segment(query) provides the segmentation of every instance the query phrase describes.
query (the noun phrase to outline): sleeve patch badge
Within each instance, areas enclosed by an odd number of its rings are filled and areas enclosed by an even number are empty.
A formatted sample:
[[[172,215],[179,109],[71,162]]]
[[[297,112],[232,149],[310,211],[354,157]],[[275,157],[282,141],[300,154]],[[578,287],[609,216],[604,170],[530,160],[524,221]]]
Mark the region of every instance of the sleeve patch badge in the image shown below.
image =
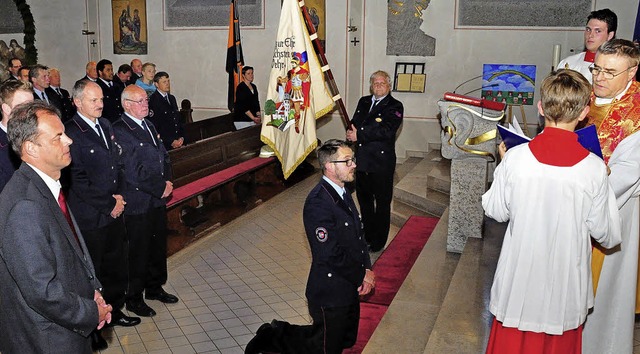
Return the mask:
[[[326,242],[328,239],[328,233],[326,229],[322,227],[318,227],[315,231],[316,237],[317,238],[319,242]]]

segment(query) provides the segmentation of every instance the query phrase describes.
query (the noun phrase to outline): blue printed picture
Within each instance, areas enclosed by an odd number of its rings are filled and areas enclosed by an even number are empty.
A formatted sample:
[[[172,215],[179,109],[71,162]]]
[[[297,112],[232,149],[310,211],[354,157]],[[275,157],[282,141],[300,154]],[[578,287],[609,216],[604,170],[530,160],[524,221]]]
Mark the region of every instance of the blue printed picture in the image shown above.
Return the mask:
[[[532,105],[534,100],[536,65],[493,64],[483,64],[483,83],[482,98],[511,105]]]

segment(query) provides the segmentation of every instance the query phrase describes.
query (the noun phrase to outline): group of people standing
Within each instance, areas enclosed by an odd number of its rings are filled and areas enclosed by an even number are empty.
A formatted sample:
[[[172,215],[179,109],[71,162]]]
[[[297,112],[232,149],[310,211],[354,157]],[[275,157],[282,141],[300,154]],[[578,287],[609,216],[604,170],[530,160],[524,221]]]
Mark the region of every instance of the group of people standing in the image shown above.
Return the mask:
[[[172,303],[180,300],[162,288],[167,279],[166,256],[166,199],[173,191],[167,150],[181,147],[185,142],[171,116],[178,106],[170,91],[169,74],[155,71],[155,64],[136,62],[121,66],[115,76],[110,60],[87,65],[87,77],[76,82],[70,95],[73,114],[66,118],[64,107],[55,108],[57,90],[49,91],[52,72],[38,64],[28,70],[32,87],[16,78],[0,86],[3,116],[0,125],[0,167],[4,190],[0,195],[0,296],[3,300],[0,321],[0,350],[10,352],[42,352],[54,347],[63,352],[89,352],[92,333],[94,347],[105,344],[98,331],[106,325],[134,326],[141,319],[123,314],[122,307],[139,316],[156,315],[144,299]],[[538,111],[545,120],[544,131],[528,143],[510,149],[500,146],[502,160],[495,172],[493,184],[481,200],[486,215],[508,224],[491,292],[490,311],[495,315],[486,353],[632,353],[635,311],[640,303],[638,294],[640,189],[640,84],[634,79],[640,62],[640,48],[630,40],[616,39],[617,17],[608,9],[591,12],[585,30],[585,52],[566,59],[542,83]],[[370,78],[370,94],[360,99],[344,140],[330,139],[317,149],[322,178],[306,199],[302,219],[313,258],[305,292],[313,324],[301,326],[277,320],[261,325],[244,352],[339,353],[356,342],[359,317],[359,299],[374,290],[376,281],[368,252],[382,251],[388,239],[395,159],[395,138],[403,119],[403,104],[391,96],[391,79],[385,71],[375,71]],[[253,83],[253,67],[242,68],[243,82],[237,87],[235,113],[238,128],[261,122],[257,88]],[[586,124],[596,125],[604,162],[580,145],[573,130]],[[360,216],[348,187],[353,181],[361,212]],[[165,133],[159,126],[171,122]]]
[[[640,85],[635,79],[640,61],[640,50],[635,42],[615,38],[618,17],[608,9],[592,12],[588,18],[584,34],[586,51],[563,60],[556,71],[543,81],[538,111],[545,120],[545,129],[530,142],[507,150],[501,144],[503,159],[496,169],[493,184],[481,200],[487,216],[508,224],[491,292],[490,310],[495,316],[486,353],[633,353],[634,315],[638,312],[638,261],[640,222]],[[595,124],[604,162],[579,144],[574,129]]]
[[[185,142],[182,136],[168,134],[168,142],[152,120],[162,119],[160,126],[169,126],[176,131],[171,113],[177,110],[175,98],[171,95],[168,73],[155,73],[155,65],[150,64],[155,91],[150,94],[143,88],[118,75],[119,83],[115,82],[111,61],[102,60],[94,65],[98,76],[93,78],[92,65],[87,65],[87,77],[77,81],[68,97],[72,101],[73,114],[65,119],[56,90],[49,91],[51,71],[41,64],[30,67],[32,85],[20,80],[8,80],[0,85],[2,116],[0,123],[0,228],[5,230],[0,238],[0,297],[3,301],[0,319],[0,352],[46,352],[85,353],[106,348],[108,344],[101,335],[103,326],[135,326],[141,322],[140,318],[124,314],[123,307],[136,316],[149,317],[157,314],[144,300],[176,303],[180,299],[162,289],[167,280],[166,248],[167,237],[166,200],[172,194],[171,171],[167,149],[178,148]]]

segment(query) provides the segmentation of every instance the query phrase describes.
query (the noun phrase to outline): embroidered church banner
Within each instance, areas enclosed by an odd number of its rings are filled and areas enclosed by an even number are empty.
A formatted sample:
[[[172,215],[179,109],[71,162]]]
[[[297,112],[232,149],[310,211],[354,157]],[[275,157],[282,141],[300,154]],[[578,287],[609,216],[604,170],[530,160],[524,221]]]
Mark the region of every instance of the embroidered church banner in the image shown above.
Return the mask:
[[[326,87],[322,70],[314,49],[297,0],[283,0],[282,8],[272,61],[267,93],[267,100],[264,106],[264,118],[262,123],[261,140],[273,149],[281,163],[285,180],[295,169],[317,145],[316,132],[316,120],[333,109],[333,101]]]

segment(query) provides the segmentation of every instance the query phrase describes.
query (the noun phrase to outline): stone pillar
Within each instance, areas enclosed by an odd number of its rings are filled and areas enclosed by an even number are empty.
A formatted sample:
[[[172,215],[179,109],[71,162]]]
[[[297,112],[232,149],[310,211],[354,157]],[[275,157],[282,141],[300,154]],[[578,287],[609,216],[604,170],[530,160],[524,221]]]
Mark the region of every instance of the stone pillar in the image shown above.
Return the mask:
[[[483,215],[481,203],[481,196],[487,189],[487,173],[488,163],[495,160],[496,148],[495,138],[496,134],[496,124],[503,116],[504,112],[485,109],[464,104],[440,100],[438,104],[441,112],[441,122],[443,129],[441,134],[442,146],[441,150],[443,157],[452,160],[451,167],[451,183],[447,245],[447,252],[461,253],[468,237],[481,238]]]

